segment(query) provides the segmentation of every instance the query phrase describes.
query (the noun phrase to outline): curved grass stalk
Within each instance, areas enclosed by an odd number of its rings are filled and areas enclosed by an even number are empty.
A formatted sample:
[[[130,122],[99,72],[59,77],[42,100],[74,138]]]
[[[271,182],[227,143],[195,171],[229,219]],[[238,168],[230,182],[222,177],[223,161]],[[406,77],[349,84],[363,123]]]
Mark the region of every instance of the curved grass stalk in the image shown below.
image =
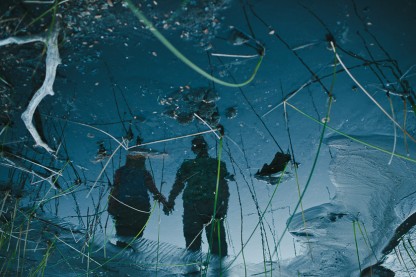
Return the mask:
[[[406,129],[407,117],[407,107],[406,100],[404,100],[403,103],[404,106],[403,111],[404,111],[403,116],[403,128]],[[410,155],[406,136],[405,134],[403,137],[405,149],[406,149],[407,156],[409,156]]]
[[[293,161],[293,165],[295,173],[295,180],[297,187],[298,193],[299,199],[301,195],[301,192],[297,168],[298,170],[298,166],[295,161],[293,148],[292,145],[289,128],[288,117],[287,109],[286,107],[286,103],[285,101],[283,102],[284,106],[284,115],[286,127],[292,151]],[[303,205],[301,201],[300,205],[304,227],[306,230],[307,226],[304,211]],[[307,233],[308,249],[310,253],[312,261],[313,260],[311,248],[311,244],[309,244],[309,236]]]
[[[5,190],[5,195],[2,201],[0,211],[0,216],[1,218],[4,211],[4,207],[6,203],[7,198],[9,197],[10,191],[11,190],[7,190],[6,192]]]
[[[109,259],[102,263],[98,263],[99,266],[95,268],[91,269],[88,270],[87,274],[88,274],[109,263],[120,255],[121,255],[124,250],[131,246],[131,245],[139,236],[144,230],[149,222],[150,218],[153,213],[157,203],[157,200],[154,200],[154,203],[150,212],[150,214],[146,222],[142,228],[131,240],[131,241],[124,246],[121,251],[120,251],[115,255],[110,258]]]
[[[62,176],[62,173],[56,171],[48,167],[43,165],[40,163],[30,159],[25,158],[25,157],[14,154],[15,153],[8,152],[7,154],[12,156],[18,159],[25,161],[29,163],[37,166],[42,168],[51,173],[53,173],[52,176]]]
[[[131,206],[127,204],[126,204],[110,194],[109,197],[110,197],[119,203],[135,211],[137,211],[141,213],[146,213],[150,214],[150,211],[146,211],[140,210]]]
[[[87,258],[87,260],[90,260],[100,266],[104,265],[100,263],[92,258],[88,255],[85,254],[69,244],[62,240],[57,236],[56,235],[53,237],[65,245],[78,253],[83,256]]]
[[[255,189],[254,189],[252,179],[252,188],[246,179],[244,174],[242,170],[239,166],[234,160],[229,149],[228,153],[233,165],[233,169],[235,174],[235,169],[234,164],[238,168],[243,179],[247,185],[248,190],[249,190],[254,203],[256,207],[257,214],[259,219],[258,223],[255,227],[248,239],[245,245],[242,232],[243,228],[243,223],[241,223],[241,231],[240,235],[241,239],[241,249],[238,253],[235,258],[230,265],[231,266],[236,260],[240,254],[242,255],[245,268],[246,275],[247,277],[247,270],[244,255],[244,250],[246,245],[251,239],[258,227],[260,226],[260,234],[262,241],[261,241],[264,248],[264,235],[265,236],[263,232],[265,232],[264,225],[262,219],[266,211],[264,212],[261,211],[257,201],[257,197],[255,193]],[[241,143],[242,149],[246,163],[247,169],[250,168],[247,158],[245,154],[244,147],[243,139],[241,136]],[[266,263],[267,263],[265,256],[264,249],[263,247],[263,255],[264,273],[268,272]],[[241,201],[239,197],[240,209],[240,216],[242,216],[242,212]],[[279,179],[277,186],[279,186],[281,179]],[[272,205],[270,201],[268,207]],[[277,246],[275,242],[275,247],[277,250]],[[239,195],[238,185],[237,191]],[[275,197],[272,194],[271,198]],[[284,174],[279,177],[281,177],[285,174]]]
[[[360,258],[358,248],[358,246],[356,234],[356,230],[355,225],[356,221],[354,219],[353,223],[352,221],[353,225],[354,238],[356,249],[356,253],[358,261],[359,268],[360,274],[362,270],[361,267]]]
[[[198,118],[199,120],[203,122],[204,126],[205,125],[213,132],[216,137],[220,140],[220,136],[214,131],[218,131],[218,129],[214,130],[209,124],[196,113],[194,113],[194,116]]]
[[[36,210],[40,205],[44,205],[45,203],[54,199],[60,198],[60,197],[74,193],[76,190],[72,188],[76,188],[78,186],[74,185],[70,187],[68,187],[68,189],[61,191],[57,194],[48,198],[43,198],[42,200],[38,201],[37,207],[32,210]]]
[[[242,204],[240,190],[238,185],[235,181],[238,199],[240,210],[240,235],[241,247],[243,247],[243,240],[244,242],[243,232],[244,220]],[[230,147],[229,146],[228,142],[227,141],[227,146],[228,150],[227,152],[229,156],[233,170],[234,175],[236,175],[235,163],[234,159],[231,155]],[[247,267],[245,255],[244,251],[241,252],[244,268],[244,276],[247,276]],[[234,141],[230,139],[233,143],[235,143]],[[239,149],[244,153],[238,146]]]
[[[252,55],[240,55],[230,54],[214,53],[209,54],[212,56],[219,57],[236,58],[245,58],[247,59],[254,58],[258,56],[258,54]]]
[[[398,261],[399,261],[399,264],[402,265],[401,259],[400,258],[397,252],[396,248],[394,248],[394,251]]]
[[[46,267],[50,256],[54,246],[54,242],[50,242],[49,244],[48,242],[48,248],[47,246],[46,252],[43,256],[43,258],[40,263],[35,269],[33,273],[32,271],[29,275],[30,276],[44,276]],[[55,237],[57,238],[56,235]]]
[[[145,146],[159,143],[176,140],[194,136],[204,134],[214,132],[219,130],[217,129],[212,129],[208,130],[195,133],[180,136],[164,139],[158,140],[140,144],[138,145],[134,145],[130,147],[127,148],[127,150],[139,146]]]
[[[25,236],[24,241],[23,250],[22,261],[23,259],[22,264],[22,268],[24,268],[23,266],[25,261],[25,257],[27,246],[28,236],[30,229],[29,230],[30,224],[31,223],[30,216],[27,221]]]
[[[389,119],[390,120],[405,134],[412,140],[416,143],[416,139],[407,132],[390,114],[373,98],[370,94],[356,79],[351,73],[344,63],[343,62],[337,53],[335,49],[334,42],[330,41],[331,46],[335,54],[338,61],[341,65],[347,74],[354,82],[366,95]]]
[[[313,176],[318,159],[323,141],[324,135],[326,130],[327,124],[329,120],[325,120],[323,124],[323,126],[320,137],[317,151],[313,162],[312,167],[304,188],[302,193],[299,197],[299,199],[292,213],[287,222],[284,230],[281,236],[278,241],[278,246],[279,246],[284,236],[288,229],[288,227],[293,219],[293,218],[301,204],[304,196],[310,184],[312,177]],[[330,89],[328,94],[329,96],[328,106],[325,119],[329,119],[330,118],[330,114],[333,100],[333,98],[332,94],[335,82],[336,76],[336,68],[334,67],[333,77],[332,80]],[[336,57],[336,52],[335,48],[333,48],[334,52]],[[294,106],[290,105],[287,101],[285,103],[293,107]]]
[[[93,185],[89,191],[86,196],[86,198],[88,198],[92,191],[95,187],[98,181],[99,180],[106,169],[108,165],[117,151],[119,150],[122,145],[121,143],[113,152],[108,158],[106,163],[105,164],[103,168],[100,172]]]
[[[319,120],[316,119],[302,111],[293,105],[289,103],[286,104],[304,116],[313,121],[321,125],[326,125],[326,128],[336,133],[353,141],[361,144],[368,147],[382,152],[389,155],[393,154],[394,156],[411,162],[416,163],[416,159],[413,159],[407,156],[401,155],[402,154],[392,153],[392,152],[371,144],[363,141],[347,134],[343,132],[331,127],[325,124],[328,122],[323,123]]]
[[[211,219],[208,223],[204,224],[203,223],[203,228],[201,229],[190,243],[188,247],[186,247],[187,252],[189,249],[195,241],[202,233],[206,227],[211,225],[213,223],[213,219],[211,217]]]
[[[216,220],[217,226],[218,233],[217,231],[218,237],[218,245],[219,253],[223,253],[221,251],[221,235],[220,224],[220,220],[218,219]],[[220,277],[222,274],[222,264],[220,261]]]
[[[392,153],[389,160],[388,165],[391,165],[394,155],[396,149],[397,139],[397,128],[395,124],[393,124],[394,134],[394,139]],[[387,95],[390,105],[393,119],[395,119],[395,115],[392,101],[390,97],[388,96]],[[406,137],[405,135],[404,137]]]
[[[157,248],[156,267],[156,277],[158,274],[159,264],[159,260],[160,242],[160,234],[161,218],[160,201],[158,204],[158,225],[157,244]],[[162,162],[163,160],[161,175],[161,180],[159,190],[161,193],[164,181],[164,173],[165,163],[165,159],[163,158]],[[151,163],[149,159],[150,164],[151,166]],[[151,169],[152,171],[153,174],[153,169]]]
[[[229,87],[242,87],[248,84],[253,81],[259,69],[263,59],[264,54],[260,54],[258,62],[250,78],[242,83],[232,83],[226,82],[215,77],[205,71],[191,61],[186,57],[169,42],[154,26],[135,5],[129,0],[124,0],[128,7],[133,13],[149,30],[167,49],[184,63],[196,72],[209,80],[221,85]]]
[[[233,146],[236,146],[239,151],[244,155],[244,152],[241,148],[230,136],[226,135],[223,136],[225,137],[235,145]]]
[[[404,240],[402,240],[402,243],[405,250],[408,256],[412,262],[415,268],[416,268],[416,263],[414,259],[412,258],[413,254],[412,256],[411,254],[407,248],[406,243],[405,244]]]
[[[10,126],[9,125],[5,125],[0,132],[0,136],[6,131],[4,130],[8,130],[6,129]]]
[[[57,246],[56,248],[57,252],[60,254],[63,260],[68,267],[69,268],[71,269],[74,275],[76,274],[76,270],[74,268],[70,263],[68,260],[69,257],[66,256],[66,252],[65,254],[63,253],[62,252]],[[69,273],[68,274],[69,276]]]
[[[397,247],[400,258],[403,262],[403,265],[406,270],[407,273],[410,277],[411,275],[409,271],[409,268],[407,267],[406,262],[405,262],[399,247],[398,248]],[[396,254],[397,256],[397,251]]]
[[[68,122],[89,128],[93,129],[100,132],[109,137],[125,150],[127,151],[135,147],[140,146],[145,146],[175,140],[194,136],[213,132],[218,131],[218,129],[209,128],[211,129],[209,130],[203,131],[185,135],[169,138],[158,140],[130,146],[127,146],[126,144],[119,140],[109,133],[101,129],[91,125],[84,123],[71,120],[65,119],[66,122]],[[51,117],[54,118],[56,117]]]
[[[301,196],[301,191],[299,181],[297,169],[297,165],[294,165],[295,174],[295,178],[298,192],[299,200]],[[303,223],[305,230],[307,229],[307,224],[304,211],[303,205],[301,201],[300,200],[300,205],[302,217]],[[310,242],[309,235],[310,234],[306,233],[308,244],[308,249],[310,253],[311,257],[312,261],[313,260],[312,251],[312,244],[308,243]]]
[[[302,90],[306,87],[310,85],[312,82],[312,80],[308,80],[310,81],[305,82],[301,87],[287,95],[284,100],[283,100],[274,107],[272,108],[261,116],[261,118],[263,118],[265,117],[276,109],[282,105],[283,105],[292,98],[296,95]]]
[[[190,263],[178,264],[167,264],[159,263],[159,268],[166,268],[181,267],[192,266],[194,265],[199,266],[202,264],[199,262],[188,262]],[[153,264],[146,264],[142,263],[144,264],[140,264],[140,266],[148,266],[150,267],[155,265]]]
[[[323,139],[326,129],[328,121],[327,119],[323,124],[323,128],[320,137],[317,152],[314,159],[311,170],[304,188],[294,209],[286,224],[286,226],[279,240],[277,245],[279,246],[284,236],[288,229],[288,227],[293,219],[293,218],[301,204],[301,202],[310,184],[312,177],[314,173],[315,169],[318,159],[323,141]],[[332,105],[333,98],[330,95],[329,100],[328,109],[326,114],[326,118],[329,118],[330,113]],[[289,103],[286,104],[290,105]],[[332,90],[329,91],[332,92]]]
[[[240,251],[236,254],[234,258],[230,263],[228,266],[229,267],[236,261],[239,256],[244,250],[244,249],[253,236],[255,232],[260,225],[274,197],[286,171],[287,164],[283,170],[278,182],[275,187],[271,196],[263,212],[262,212],[260,217],[259,220],[243,246]],[[278,248],[279,244],[279,242],[277,245]]]
[[[49,13],[52,11],[55,11],[55,14],[58,6],[63,4],[71,0],[64,0],[60,2],[56,1],[54,5],[50,8],[41,14],[41,15],[34,19],[27,25],[23,28],[21,29],[28,29],[28,27],[32,25],[44,17]],[[18,32],[20,32],[19,30]]]
[[[414,68],[416,67],[416,64],[413,64],[399,79],[399,81],[403,81],[402,80],[411,76],[415,74],[413,74],[409,75],[409,74],[413,69]]]
[[[369,248],[372,252],[376,260],[376,261],[380,261],[379,260],[370,242],[370,240],[364,223],[362,224],[364,229],[365,235],[365,237],[361,228],[361,226],[357,220],[357,224],[361,234],[363,237],[364,241]],[[368,244],[367,242],[368,240]]]
[[[16,217],[17,207],[19,201],[18,198],[15,202],[15,206],[13,212],[13,214],[11,218],[11,223],[9,239],[7,249],[7,251],[9,251],[10,245],[11,240],[14,227],[14,225]],[[19,241],[20,240],[20,236],[17,240]]]
[[[414,248],[412,243],[409,237],[407,238],[409,239],[407,239],[410,246],[414,254],[415,255],[416,255],[416,251],[415,248]]]
[[[0,75],[0,82],[1,82],[5,85],[10,88],[13,88],[13,86],[8,82]],[[5,21],[0,21],[0,23],[4,22]],[[3,93],[5,90],[2,90]]]
[[[157,249],[156,264],[155,268],[156,272],[156,277],[158,276],[159,263],[159,259],[160,243],[160,229],[161,217],[160,208],[160,204],[159,204],[158,221],[158,225],[157,242]]]
[[[126,150],[128,150],[128,148],[120,141],[114,137],[114,136],[107,132],[101,129],[91,125],[80,122],[78,122],[70,120],[65,120],[68,122],[70,122],[79,125],[87,127],[93,129],[102,133],[106,135],[116,142],[118,144]]]
[[[217,208],[218,195],[219,187],[221,163],[221,157],[222,151],[223,141],[222,137],[220,137],[219,142],[218,154],[217,159],[218,160],[217,167],[217,174],[216,185],[214,203],[214,207],[212,218],[213,224],[211,224],[210,240],[209,245],[210,245],[210,249],[209,249],[206,261],[207,266],[205,270],[205,274],[207,272],[208,268],[209,261],[213,238],[213,233],[215,224],[217,220],[215,217],[216,216]],[[219,233],[219,229],[218,227],[218,231]],[[218,242],[220,243],[220,239]]]

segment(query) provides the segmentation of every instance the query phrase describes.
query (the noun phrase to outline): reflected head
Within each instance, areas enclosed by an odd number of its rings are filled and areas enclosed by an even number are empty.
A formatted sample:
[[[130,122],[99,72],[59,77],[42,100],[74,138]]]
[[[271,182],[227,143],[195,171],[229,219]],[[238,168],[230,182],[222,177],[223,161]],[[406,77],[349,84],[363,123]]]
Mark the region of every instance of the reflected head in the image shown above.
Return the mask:
[[[208,150],[208,146],[203,136],[199,135],[192,140],[192,151],[196,154],[198,154],[202,152],[207,152]]]
[[[129,153],[126,158],[126,166],[139,167],[143,167],[145,166],[146,156],[140,153],[134,152],[133,151]]]

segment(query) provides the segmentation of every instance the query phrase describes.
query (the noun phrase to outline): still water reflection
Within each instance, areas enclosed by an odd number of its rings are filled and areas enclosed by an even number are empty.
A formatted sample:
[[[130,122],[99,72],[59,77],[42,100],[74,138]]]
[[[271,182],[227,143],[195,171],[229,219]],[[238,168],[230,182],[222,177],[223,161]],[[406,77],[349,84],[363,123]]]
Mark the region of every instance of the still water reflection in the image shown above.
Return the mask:
[[[165,198],[159,191],[156,186],[151,173],[147,170],[145,165],[146,159],[145,151],[139,152],[138,149],[133,149],[126,157],[125,165],[116,170],[114,178],[114,186],[110,193],[108,204],[108,213],[111,214],[115,222],[115,227],[117,235],[126,236],[142,237],[145,226],[149,218],[151,207],[148,191],[162,204],[166,204]],[[140,143],[140,137],[136,141]]]
[[[218,164],[218,160],[208,156],[208,146],[205,140],[202,136],[197,136],[192,141],[192,151],[196,154],[196,158],[184,161],[176,174],[176,178],[168,199],[168,205],[164,207],[164,211],[167,215],[173,210],[177,196],[183,191],[183,230],[186,242],[186,247],[190,250],[196,251],[201,249],[201,234],[204,228],[211,253],[224,257],[228,254],[225,235],[224,220],[228,210],[229,190],[226,178],[231,177],[224,162]]]
[[[196,136],[192,141],[192,150],[197,157],[184,161],[177,172],[175,181],[169,195],[168,202],[156,186],[151,173],[146,168],[146,148],[133,149],[127,156],[125,165],[116,170],[114,178],[114,186],[110,193],[108,204],[108,212],[113,218],[117,235],[138,238],[142,237],[151,212],[151,206],[149,192],[163,205],[163,210],[166,215],[170,215],[174,210],[176,198],[183,192],[183,233],[188,251],[201,251],[202,235],[204,228],[211,253],[223,257],[228,255],[228,249],[225,235],[224,220],[228,211],[229,191],[227,180],[233,178],[228,172],[224,161],[218,164],[218,160],[209,156],[207,143],[202,136]],[[218,169],[220,170],[217,176]]]

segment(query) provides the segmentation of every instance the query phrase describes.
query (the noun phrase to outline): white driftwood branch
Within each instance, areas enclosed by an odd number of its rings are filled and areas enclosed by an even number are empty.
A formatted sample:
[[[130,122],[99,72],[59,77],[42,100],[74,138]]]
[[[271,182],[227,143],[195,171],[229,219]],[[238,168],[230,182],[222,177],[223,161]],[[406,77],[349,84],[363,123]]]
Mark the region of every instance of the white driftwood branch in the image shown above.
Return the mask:
[[[1,40],[0,41],[0,46],[2,46],[10,44],[24,44],[33,42],[37,42],[42,41],[40,42],[45,42],[44,36],[34,35],[33,36],[17,37],[11,37]]]
[[[26,109],[22,114],[21,117],[26,127],[35,141],[35,146],[39,146],[45,148],[50,154],[54,152],[41,138],[32,121],[34,112],[41,101],[48,95],[54,95],[53,86],[55,80],[57,67],[61,62],[58,46],[59,24],[59,18],[56,18],[56,22],[51,31],[42,36],[37,35],[22,37],[11,37],[1,40],[0,41],[0,46],[11,44],[25,44],[39,41],[45,43],[47,48],[46,57],[46,70],[45,79],[41,87],[36,92],[29,103]]]

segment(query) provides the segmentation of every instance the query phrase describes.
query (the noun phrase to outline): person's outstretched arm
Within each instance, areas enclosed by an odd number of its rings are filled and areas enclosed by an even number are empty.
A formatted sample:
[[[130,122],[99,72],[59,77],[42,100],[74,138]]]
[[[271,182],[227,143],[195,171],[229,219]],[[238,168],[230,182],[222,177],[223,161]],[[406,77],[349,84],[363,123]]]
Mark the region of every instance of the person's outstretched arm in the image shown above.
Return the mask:
[[[165,214],[169,214],[174,208],[176,197],[181,193],[184,188],[186,180],[190,177],[187,177],[187,166],[183,163],[176,175],[175,181],[173,185],[169,195],[167,205],[168,203],[166,211],[164,208],[164,210]]]

